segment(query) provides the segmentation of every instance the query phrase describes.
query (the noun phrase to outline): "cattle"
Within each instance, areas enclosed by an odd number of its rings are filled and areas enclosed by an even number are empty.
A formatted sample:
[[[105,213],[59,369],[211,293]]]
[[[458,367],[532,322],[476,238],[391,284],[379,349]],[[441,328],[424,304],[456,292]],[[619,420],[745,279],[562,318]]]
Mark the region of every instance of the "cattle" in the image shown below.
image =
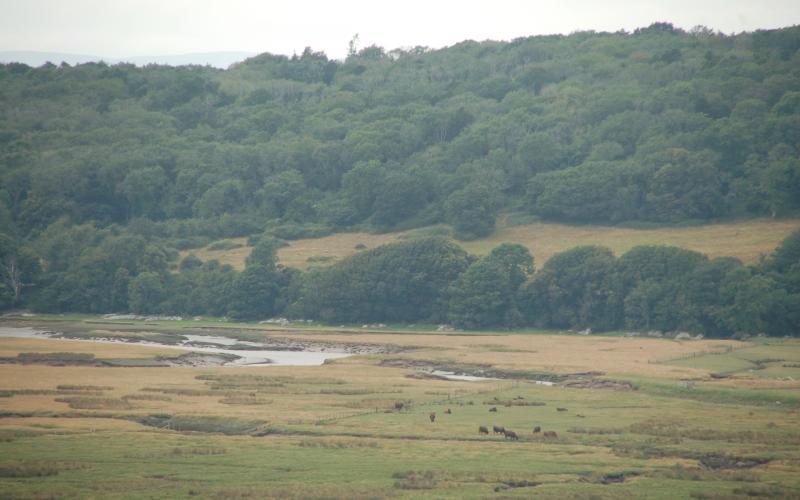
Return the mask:
[[[504,430],[504,435],[506,439],[514,440],[518,440],[519,439],[517,434],[513,431],[509,430]]]
[[[485,426],[480,426],[479,429],[479,434],[484,434],[488,435],[489,433],[488,428]]]
[[[585,415],[581,414],[576,414],[575,416],[579,418],[585,418]]]
[[[494,424],[493,429],[494,434],[504,434],[505,432],[505,431],[504,427],[495,425]]]
[[[566,408],[562,408],[560,407],[556,409],[558,410],[556,411],[561,412],[565,412],[569,410]]]
[[[489,412],[497,412],[497,407],[493,407],[489,409]]]
[[[539,433],[541,432],[541,428],[540,426],[536,426],[535,428],[534,426],[533,433]]]
[[[452,412],[450,408],[447,408],[445,411],[446,414],[452,414]]]
[[[542,434],[545,438],[549,438],[558,439],[558,436],[556,432],[554,431],[546,431]]]
[[[431,412],[429,416],[431,423],[434,423],[436,418],[436,414],[435,412]]]
[[[394,405],[395,410],[400,411],[402,411],[403,410],[405,405],[404,402],[398,401],[397,400]]]

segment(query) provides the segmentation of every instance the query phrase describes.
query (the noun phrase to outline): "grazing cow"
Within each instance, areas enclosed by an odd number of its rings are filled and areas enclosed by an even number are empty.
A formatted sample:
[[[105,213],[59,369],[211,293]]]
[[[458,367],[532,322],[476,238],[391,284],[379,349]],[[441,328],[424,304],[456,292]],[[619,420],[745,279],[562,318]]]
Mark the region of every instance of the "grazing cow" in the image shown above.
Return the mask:
[[[541,432],[541,428],[540,426],[536,426],[535,428],[534,426],[533,433],[539,433]]]
[[[493,407],[489,409],[489,412],[497,412],[497,407]]]
[[[545,438],[549,438],[558,439],[558,436],[556,432],[554,431],[546,431],[542,434]]]
[[[504,435],[506,439],[514,440],[518,440],[519,439],[517,434],[513,431],[509,430],[504,430]]]
[[[581,414],[576,414],[576,417],[581,418],[585,418],[585,415]]]
[[[395,410],[400,411],[402,411],[403,410],[405,405],[404,402],[398,401],[397,400],[394,405]]]
[[[452,414],[452,412],[450,408],[447,408],[445,411],[446,414]]]
[[[429,416],[431,423],[434,423],[436,418],[436,414],[435,412],[431,412]]]
[[[504,434],[505,432],[505,431],[504,427],[495,425],[494,424],[493,429],[494,434]]]
[[[488,428],[485,426],[480,426],[479,429],[479,434],[484,434],[488,435],[489,433]]]
[[[566,408],[562,408],[560,407],[556,409],[558,410],[556,411],[561,412],[565,412],[569,410]]]

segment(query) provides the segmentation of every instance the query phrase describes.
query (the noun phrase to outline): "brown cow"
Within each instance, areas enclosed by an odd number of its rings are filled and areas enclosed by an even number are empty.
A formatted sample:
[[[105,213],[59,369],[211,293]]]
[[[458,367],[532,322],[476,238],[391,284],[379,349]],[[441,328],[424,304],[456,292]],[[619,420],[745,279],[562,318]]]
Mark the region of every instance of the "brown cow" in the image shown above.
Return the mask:
[[[489,412],[497,412],[497,407],[493,407],[489,409]]]
[[[452,412],[450,408],[447,408],[445,411],[446,414],[452,414]]]
[[[533,433],[539,433],[541,432],[541,428],[540,426],[536,426],[535,428],[534,426]]]
[[[561,407],[557,408],[557,411],[560,412],[565,412],[569,410],[566,408],[559,408]]]
[[[549,438],[558,439],[558,436],[556,432],[554,431],[546,431],[542,434],[545,438]]]
[[[480,426],[479,429],[479,434],[484,434],[488,435],[489,433],[488,428],[485,426]]]
[[[504,435],[506,439],[514,440],[518,440],[519,439],[517,434],[513,431],[509,430],[504,430]]]
[[[495,425],[494,427],[493,425],[493,430],[494,434],[504,434],[505,432],[505,431],[504,427]]]
[[[402,411],[403,410],[405,405],[404,402],[398,401],[397,400],[394,405],[395,410],[400,411]]]
[[[431,423],[434,423],[436,418],[436,414],[435,412],[431,412],[429,416]]]

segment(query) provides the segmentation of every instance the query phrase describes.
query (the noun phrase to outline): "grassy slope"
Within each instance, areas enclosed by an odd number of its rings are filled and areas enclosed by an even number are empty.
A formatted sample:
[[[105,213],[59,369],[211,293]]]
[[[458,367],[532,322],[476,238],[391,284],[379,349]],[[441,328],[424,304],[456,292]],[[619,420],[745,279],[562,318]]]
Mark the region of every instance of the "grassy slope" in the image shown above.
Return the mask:
[[[504,242],[520,243],[528,247],[534,255],[538,267],[556,253],[580,245],[601,245],[610,247],[618,256],[634,246],[649,244],[672,245],[698,251],[711,257],[726,256],[736,257],[748,264],[756,263],[760,256],[769,254],[789,233],[800,227],[800,219],[775,220],[759,219],[745,221],[698,226],[651,229],[636,229],[600,226],[576,226],[548,223],[539,223],[507,227],[500,223],[496,232],[485,239],[460,243],[469,252],[480,255],[486,254],[494,247]],[[330,256],[339,259],[356,253],[355,245],[361,243],[370,248],[402,239],[406,233],[371,234],[367,233],[341,233],[322,238],[289,241],[289,246],[279,250],[279,259],[284,265],[304,269],[311,265],[321,265],[309,262],[309,258]],[[204,260],[216,259],[243,270],[245,260],[251,249],[245,246],[231,250],[212,251],[205,249],[186,251],[182,255],[192,253]],[[244,244],[245,238],[232,240]]]
[[[62,384],[108,386],[98,400],[114,401],[130,395],[159,395],[166,399],[130,399],[131,409],[73,410],[50,393],[0,397],[0,411],[42,415],[0,418],[0,491],[11,497],[68,497],[171,498],[193,495],[218,498],[377,497],[485,498],[510,481],[535,481],[541,486],[505,489],[500,496],[558,498],[688,498],[767,496],[793,499],[800,492],[799,383],[784,380],[771,391],[748,388],[747,381],[764,379],[764,372],[718,382],[701,380],[725,356],[752,358],[773,357],[777,349],[786,360],[800,359],[800,343],[792,340],[761,340],[728,353],[694,357],[691,368],[649,361],[716,349],[732,341],[681,342],[668,340],[558,335],[404,335],[283,330],[282,335],[415,345],[421,349],[401,354],[358,356],[317,367],[187,368],[113,368],[0,365],[0,389],[53,389]],[[566,370],[607,369],[610,376],[642,380],[640,391],[626,392],[547,387],[522,381],[455,382],[407,378],[411,370],[376,366],[382,358],[399,357],[488,363],[499,367]],[[199,432],[188,433],[143,426],[111,416],[157,414],[187,416],[201,422]],[[209,416],[226,418],[225,422],[263,421],[262,428],[281,430],[284,434],[259,437],[216,434]],[[708,469],[697,464],[701,453],[767,458],[772,462],[752,468]],[[503,425],[521,434],[517,442],[477,434],[478,425]],[[545,402],[544,406],[498,406],[498,413],[487,412],[492,399]],[[131,347],[80,343],[75,350],[102,349],[106,356],[116,347],[126,357]],[[603,474],[638,473],[621,484],[600,484]],[[534,425],[558,432],[559,440],[546,441],[530,432]],[[698,377],[694,390],[681,390],[675,376]],[[778,391],[784,395],[784,404],[757,396]],[[408,411],[390,411],[398,400],[413,402]],[[25,346],[6,345],[4,352],[37,348],[27,340]],[[70,328],[94,328],[94,324],[72,320]],[[142,329],[163,331],[163,326],[139,325]],[[427,416],[434,410],[439,418],[432,424]]]

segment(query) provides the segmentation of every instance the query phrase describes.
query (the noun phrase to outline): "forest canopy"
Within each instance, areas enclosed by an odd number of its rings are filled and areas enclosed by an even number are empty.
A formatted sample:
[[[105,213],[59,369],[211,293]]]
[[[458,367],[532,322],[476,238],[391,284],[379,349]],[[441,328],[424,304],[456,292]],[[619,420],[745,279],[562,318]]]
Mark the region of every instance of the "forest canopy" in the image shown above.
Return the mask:
[[[506,42],[464,42],[442,49],[365,47],[338,61],[309,48],[294,57],[262,54],[224,70],[195,66],[175,67],[92,64],[31,67],[21,64],[0,65],[0,253],[3,267],[0,305],[54,311],[174,311],[253,318],[288,310],[313,311],[330,320],[398,320],[398,310],[469,326],[529,324],[644,328],[655,324],[730,334],[745,321],[750,331],[768,329],[758,318],[793,309],[796,299],[796,257],[779,257],[758,271],[730,262],[705,261],[703,256],[674,255],[676,270],[666,277],[625,270],[642,257],[615,257],[601,248],[582,248],[549,262],[533,276],[533,263],[508,248],[477,260],[441,243],[424,247],[431,260],[417,274],[384,276],[380,282],[391,288],[425,276],[423,309],[374,307],[352,315],[333,306],[380,297],[344,287],[331,296],[318,291],[356,271],[368,274],[386,265],[400,272],[397,253],[304,274],[277,266],[270,252],[276,241],[350,230],[389,231],[447,222],[462,240],[490,234],[499,213],[514,211],[544,219],[580,223],[689,223],[719,219],[795,215],[800,206],[800,27],[727,35],[699,27],[686,32],[664,22],[634,31],[528,37]],[[212,262],[178,261],[178,251],[237,235],[264,242],[263,258],[241,273]],[[695,305],[710,292],[691,280],[701,271],[727,291],[714,308],[693,312],[691,320],[675,318],[653,305],[679,299]],[[766,292],[775,300],[737,321],[723,307]],[[643,260],[668,258],[655,250]],[[728,282],[733,275],[753,278]]]

